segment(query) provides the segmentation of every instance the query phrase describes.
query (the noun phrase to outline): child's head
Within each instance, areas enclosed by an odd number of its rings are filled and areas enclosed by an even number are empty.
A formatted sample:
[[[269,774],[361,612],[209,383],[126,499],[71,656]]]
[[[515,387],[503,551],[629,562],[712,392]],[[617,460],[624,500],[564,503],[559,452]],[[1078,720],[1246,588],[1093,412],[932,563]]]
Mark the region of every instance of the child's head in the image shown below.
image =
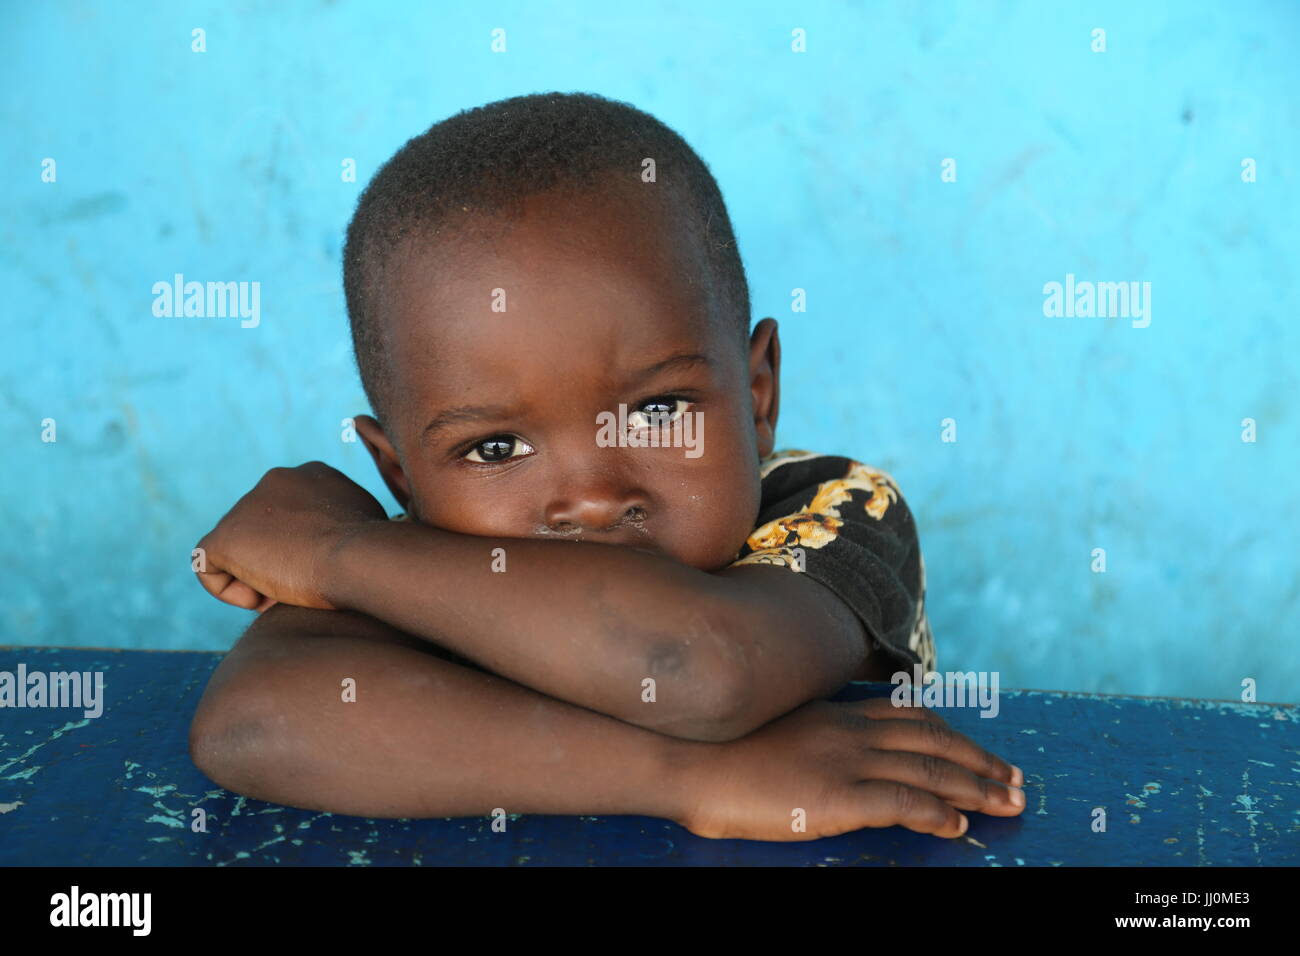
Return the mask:
[[[729,562],[752,528],[759,504],[758,458],[771,452],[777,413],[779,350],[774,320],[764,319],[750,335],[748,289],[726,208],[708,168],[675,132],[631,106],[590,95],[549,93],[506,100],[455,115],[410,141],[378,172],[359,200],[344,252],[345,290],[360,374],[377,419],[358,416],[358,429],[398,502],[421,521],[457,532],[496,537],[562,536],[648,548],[709,571]],[[654,414],[692,415],[704,441],[695,447],[634,447],[609,440],[608,416],[622,404],[633,440],[648,438]],[[673,429],[663,425],[660,444],[669,444]]]

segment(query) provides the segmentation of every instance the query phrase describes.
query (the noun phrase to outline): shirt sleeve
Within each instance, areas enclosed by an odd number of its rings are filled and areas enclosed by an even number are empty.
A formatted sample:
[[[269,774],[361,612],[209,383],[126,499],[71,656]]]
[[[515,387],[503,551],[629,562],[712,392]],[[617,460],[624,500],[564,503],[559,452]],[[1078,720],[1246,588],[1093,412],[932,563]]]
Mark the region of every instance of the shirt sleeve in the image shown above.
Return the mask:
[[[763,501],[758,524],[732,564],[767,563],[804,573],[831,590],[860,618],[875,651],[884,655],[891,665],[910,674],[916,664],[925,672],[938,669],[934,643],[925,608],[925,569],[914,519],[894,479],[887,472],[850,459],[797,452],[779,452],[764,464]]]

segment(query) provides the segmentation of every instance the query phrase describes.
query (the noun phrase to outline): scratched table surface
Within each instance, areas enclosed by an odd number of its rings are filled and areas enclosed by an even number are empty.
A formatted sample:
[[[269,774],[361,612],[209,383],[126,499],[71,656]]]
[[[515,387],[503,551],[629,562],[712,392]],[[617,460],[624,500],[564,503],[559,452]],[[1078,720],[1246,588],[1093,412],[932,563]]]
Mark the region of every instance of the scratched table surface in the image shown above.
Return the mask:
[[[936,708],[954,727],[1025,770],[1028,807],[1017,819],[973,814],[965,837],[946,841],[892,826],[799,843],[707,840],[665,820],[637,816],[581,817],[526,815],[510,818],[505,833],[492,832],[490,818],[377,820],[295,809],[241,797],[217,787],[193,766],[187,752],[188,725],[220,654],[194,652],[0,647],[0,672],[104,672],[103,713],[85,718],[82,708],[0,707],[0,865],[120,866],[337,865],[718,865],[1161,866],[1300,864],[1300,710],[1297,706],[1002,690],[996,718],[983,718],[975,708]],[[837,699],[888,695],[889,684],[852,684]],[[205,811],[207,832],[192,832],[195,807]],[[1097,807],[1105,812],[1105,830],[1096,828]]]

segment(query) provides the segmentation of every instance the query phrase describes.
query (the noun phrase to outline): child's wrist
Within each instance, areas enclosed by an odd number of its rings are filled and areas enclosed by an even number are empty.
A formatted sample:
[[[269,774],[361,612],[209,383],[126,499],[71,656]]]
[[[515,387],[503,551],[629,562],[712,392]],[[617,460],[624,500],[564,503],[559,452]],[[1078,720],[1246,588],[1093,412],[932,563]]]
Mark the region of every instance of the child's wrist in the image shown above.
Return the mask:
[[[377,529],[387,526],[391,523],[386,520],[361,520],[340,525],[329,532],[322,541],[316,576],[318,590],[327,603],[339,610],[361,610],[355,603],[355,596],[365,591],[355,587],[356,572],[350,569],[356,567],[355,554],[361,549],[373,546],[370,540]],[[359,566],[366,567],[363,561]]]
[[[664,736],[660,756],[663,784],[656,794],[656,815],[686,827],[697,809],[704,776],[710,759],[722,744]]]

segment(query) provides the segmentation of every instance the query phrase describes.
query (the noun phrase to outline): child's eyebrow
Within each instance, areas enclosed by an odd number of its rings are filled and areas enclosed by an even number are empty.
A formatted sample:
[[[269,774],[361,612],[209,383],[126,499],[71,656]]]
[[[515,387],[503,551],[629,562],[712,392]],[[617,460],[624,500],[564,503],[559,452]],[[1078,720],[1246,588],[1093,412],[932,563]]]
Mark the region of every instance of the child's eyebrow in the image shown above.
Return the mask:
[[[429,442],[441,431],[453,425],[461,424],[488,419],[508,417],[513,410],[508,407],[499,405],[466,405],[453,407],[442,411],[428,423],[422,433],[420,440],[422,444]]]
[[[700,365],[711,368],[714,363],[708,356],[700,353],[678,353],[633,374],[629,380],[629,385],[634,385],[667,371],[682,371]]]
[[[464,405],[443,410],[425,426],[420,439],[421,444],[428,444],[442,431],[454,425],[464,424],[482,420],[509,418],[516,410],[504,405]],[[678,353],[632,374],[627,383],[631,387],[667,371],[681,371],[698,366],[712,367],[714,363],[709,357],[701,353]]]

